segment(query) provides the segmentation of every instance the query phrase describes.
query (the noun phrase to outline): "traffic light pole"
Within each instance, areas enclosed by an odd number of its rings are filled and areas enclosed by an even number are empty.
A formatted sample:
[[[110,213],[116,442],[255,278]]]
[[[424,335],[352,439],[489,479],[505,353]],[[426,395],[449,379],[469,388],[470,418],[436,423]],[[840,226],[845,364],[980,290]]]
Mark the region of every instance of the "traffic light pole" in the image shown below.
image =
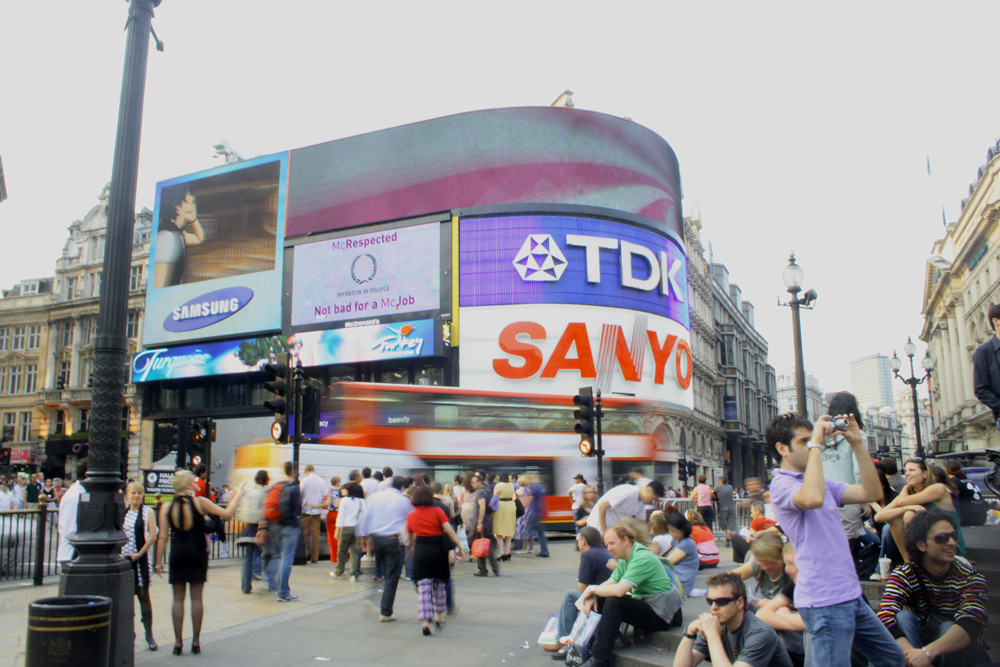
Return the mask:
[[[601,405],[601,391],[597,388],[595,400],[595,422],[596,444],[597,474],[596,478],[598,498],[604,496],[603,461],[604,453],[602,441],[602,421],[603,413]]]
[[[304,372],[302,367],[301,360],[297,360],[293,374],[293,395],[292,399],[294,407],[293,461],[295,480],[299,476],[300,447],[302,439],[302,397],[304,382]]]

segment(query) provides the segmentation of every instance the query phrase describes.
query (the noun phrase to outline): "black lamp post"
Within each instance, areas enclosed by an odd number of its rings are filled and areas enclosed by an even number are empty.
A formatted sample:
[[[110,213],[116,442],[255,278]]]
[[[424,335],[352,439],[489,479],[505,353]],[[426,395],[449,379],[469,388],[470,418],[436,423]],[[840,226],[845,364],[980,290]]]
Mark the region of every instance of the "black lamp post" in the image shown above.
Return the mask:
[[[934,367],[935,363],[933,359],[929,354],[925,354],[922,364],[926,374],[921,378],[916,378],[914,370],[914,357],[917,348],[909,336],[908,340],[904,347],[904,352],[909,357],[910,377],[906,378],[900,375],[901,361],[895,351],[889,362],[895,376],[911,388],[914,417],[914,425],[917,441],[915,456],[924,458],[924,451],[921,436],[919,417],[919,407],[916,387],[929,378]]]
[[[792,308],[792,315],[795,361],[795,375],[797,406],[797,412],[803,416],[808,416],[807,409],[800,315],[800,308],[812,309],[812,305],[818,297],[816,290],[809,290],[799,297],[804,277],[803,269],[795,263],[794,251],[790,256],[788,265],[783,270],[783,280],[791,297],[787,304],[777,303]]]
[[[122,529],[124,516],[123,481],[120,475],[121,439],[121,419],[128,354],[126,323],[142,112],[149,39],[154,9],[162,0],[131,0],[128,12],[126,46],[108,213],[107,238],[95,346],[90,428],[89,473],[83,484],[85,492],[79,503],[77,517],[78,532],[72,543],[79,555],[64,567],[60,585],[60,595],[102,594],[112,599],[109,664],[114,667],[132,665],[134,661],[134,576],[128,562],[120,557],[120,550],[126,539]]]

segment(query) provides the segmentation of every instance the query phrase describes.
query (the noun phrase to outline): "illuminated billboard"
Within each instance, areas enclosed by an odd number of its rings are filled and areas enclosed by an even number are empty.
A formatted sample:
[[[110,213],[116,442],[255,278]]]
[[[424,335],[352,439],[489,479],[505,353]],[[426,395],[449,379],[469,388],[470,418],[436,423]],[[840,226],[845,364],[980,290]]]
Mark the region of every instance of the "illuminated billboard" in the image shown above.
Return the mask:
[[[158,183],[147,288],[143,342],[144,346],[280,330],[281,320],[281,290],[287,153],[244,161]]]
[[[292,329],[370,318],[383,322],[406,314],[439,311],[441,299],[441,226],[438,222],[333,238],[297,245],[293,247],[290,323]]]
[[[428,318],[391,324],[371,325],[342,329],[297,333],[290,336],[278,336],[250,339],[208,342],[196,345],[150,348],[133,355],[131,381],[137,383],[259,371],[266,362],[277,361],[284,362],[286,354],[291,353],[293,365],[297,360],[307,367],[324,365],[358,363],[430,356],[441,353],[440,322]]]

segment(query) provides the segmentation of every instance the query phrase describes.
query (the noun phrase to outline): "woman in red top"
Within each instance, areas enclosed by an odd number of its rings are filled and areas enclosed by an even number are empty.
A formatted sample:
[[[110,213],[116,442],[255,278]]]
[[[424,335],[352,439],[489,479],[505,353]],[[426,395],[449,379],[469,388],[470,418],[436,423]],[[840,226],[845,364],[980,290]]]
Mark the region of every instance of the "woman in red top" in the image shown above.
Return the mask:
[[[450,578],[450,559],[454,557],[450,544],[458,548],[460,557],[464,555],[460,542],[444,511],[434,505],[433,491],[430,486],[421,484],[415,487],[410,499],[415,509],[407,515],[406,524],[414,550],[413,578],[417,585],[418,599],[418,619],[422,621],[422,634],[431,635],[430,622],[432,618],[439,631],[443,625],[442,615],[446,610],[446,585]],[[444,540],[446,534],[449,541]]]
[[[712,531],[706,524],[700,513],[695,510],[687,510],[685,516],[692,525],[691,537],[695,542],[699,555],[699,569],[703,569],[716,567],[719,562],[719,551],[714,539],[714,535]]]

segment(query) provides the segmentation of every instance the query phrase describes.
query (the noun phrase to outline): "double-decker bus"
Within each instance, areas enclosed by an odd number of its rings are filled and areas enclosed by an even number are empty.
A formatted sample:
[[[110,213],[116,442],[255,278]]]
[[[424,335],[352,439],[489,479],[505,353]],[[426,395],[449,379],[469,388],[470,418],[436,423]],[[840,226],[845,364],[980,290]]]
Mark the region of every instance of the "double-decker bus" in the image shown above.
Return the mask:
[[[548,492],[544,521],[550,529],[572,529],[572,514],[567,491],[577,473],[583,474],[591,484],[596,484],[596,458],[581,458],[571,397],[491,392],[448,387],[349,382],[335,383],[323,403],[323,413],[330,421],[331,434],[320,438],[319,443],[341,447],[372,448],[371,468],[382,468],[377,451],[400,451],[422,460],[424,471],[443,484],[474,469],[536,475]],[[651,426],[657,422],[654,407],[648,402],[629,397],[603,396],[603,446],[606,451],[604,473],[606,489],[633,468],[639,468],[652,478],[658,453],[665,461],[667,452],[659,452],[654,445]]]

